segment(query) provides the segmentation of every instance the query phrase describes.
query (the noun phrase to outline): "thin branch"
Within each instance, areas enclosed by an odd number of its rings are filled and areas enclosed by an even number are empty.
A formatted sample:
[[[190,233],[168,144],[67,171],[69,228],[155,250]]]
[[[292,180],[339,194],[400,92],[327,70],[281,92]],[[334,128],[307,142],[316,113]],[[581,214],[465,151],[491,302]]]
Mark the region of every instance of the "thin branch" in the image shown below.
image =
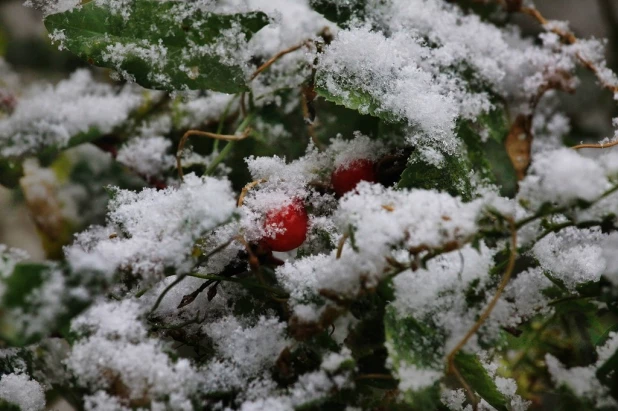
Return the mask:
[[[618,145],[618,140],[616,140],[609,143],[588,144],[581,144],[574,146],[570,147],[573,149],[577,149],[575,150],[587,148],[598,149],[603,149],[611,147]]]
[[[469,340],[480,328],[491,314],[508,283],[512,275],[515,265],[517,254],[517,231],[515,221],[511,218],[506,218],[510,226],[511,236],[510,254],[506,270],[498,287],[494,296],[475,324],[470,329],[461,340],[451,351],[447,357],[448,372],[453,373],[468,392],[467,384],[455,366],[455,357],[460,350],[466,345]],[[469,396],[475,396],[471,392]],[[476,405],[473,402],[473,405],[476,409]]]
[[[559,36],[567,44],[572,45],[578,42],[577,37],[572,32],[564,31],[557,27],[548,28],[547,26],[549,22],[536,8],[530,7],[521,7],[519,11],[534,18],[541,25],[548,30]],[[607,83],[601,73],[601,70],[592,62],[586,58],[579,52],[577,51],[576,56],[582,65],[595,74],[595,75],[603,87],[611,91],[615,94],[618,93],[618,86],[613,84]]]
[[[248,284],[242,280],[232,277],[227,277],[216,275],[204,275],[196,273],[191,273],[187,276],[207,280],[211,280],[225,282],[231,282],[250,287],[262,289],[269,292],[274,295],[279,296],[278,298],[282,298],[286,299],[290,296],[284,291],[259,283]]]
[[[233,146],[236,141],[230,141],[208,167],[206,171],[205,170],[205,175],[209,175],[213,173],[216,168],[227,156],[231,150]],[[252,133],[252,129],[248,127],[255,115],[251,114],[246,116],[237,129],[235,134],[242,132],[247,137]]]
[[[282,57],[301,48],[306,45],[309,45],[311,42],[311,40],[307,40],[297,45],[291,47],[287,49],[281,51],[277,53],[268,60],[257,69],[250,77],[249,81],[253,81],[258,75],[267,69],[278,60]]]
[[[179,176],[182,181],[184,176],[181,162],[182,156],[182,152],[190,136],[197,136],[210,138],[218,140],[231,141],[229,142],[242,140],[246,138],[250,135],[251,129],[246,129],[242,134],[226,135],[197,130],[188,130],[183,136],[180,141],[177,149],[176,158],[177,167]]]
[[[336,259],[340,259],[344,245],[346,241],[349,237],[349,233],[347,232],[346,232],[339,241],[336,255]]]
[[[265,179],[259,179],[261,180],[256,180],[249,183],[245,185],[241,191],[239,198],[238,197],[237,207],[241,207],[242,206],[244,202],[244,198],[245,198],[249,190],[250,190],[259,184],[268,181]]]
[[[159,296],[150,311],[150,314],[154,313],[159,306],[166,294],[175,286],[179,283],[186,278],[187,274],[180,274],[182,275],[178,275],[176,279],[166,287],[163,291]]]

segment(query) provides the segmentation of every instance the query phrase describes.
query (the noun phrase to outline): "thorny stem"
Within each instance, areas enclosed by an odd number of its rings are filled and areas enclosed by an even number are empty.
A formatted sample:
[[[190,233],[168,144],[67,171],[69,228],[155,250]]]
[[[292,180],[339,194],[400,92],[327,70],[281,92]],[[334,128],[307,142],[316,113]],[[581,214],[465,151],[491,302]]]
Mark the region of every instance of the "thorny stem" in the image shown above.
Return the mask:
[[[474,393],[470,389],[465,380],[458,371],[455,365],[455,357],[460,350],[466,345],[469,340],[480,328],[491,314],[508,283],[513,272],[517,255],[517,230],[515,222],[512,218],[506,218],[510,226],[511,236],[510,254],[506,270],[498,287],[494,296],[475,324],[470,329],[457,345],[451,351],[447,357],[448,372],[453,373],[462,384],[468,393],[470,397],[474,397]],[[477,410],[477,404],[473,401],[473,408]]]
[[[525,7],[520,4],[512,9],[509,5],[510,2],[506,0],[494,0],[503,6],[508,12],[518,11],[533,18],[542,26],[547,30],[559,36],[562,41],[569,45],[573,45],[579,41],[575,35],[569,31],[565,31],[556,26],[552,27],[548,27],[549,22],[535,7]],[[602,86],[613,93],[614,95],[618,93],[618,85],[606,82],[599,68],[593,62],[589,60],[578,51],[575,54],[581,64],[595,75]],[[592,148],[602,149],[611,147],[618,145],[618,141],[605,144],[582,144],[574,146],[573,149]]]
[[[577,51],[576,55],[582,65],[595,74],[603,87],[611,91],[615,94],[618,93],[618,86],[605,82],[600,72],[600,70],[594,63],[587,59]],[[550,31],[557,35],[567,44],[572,45],[578,42],[578,40],[573,33],[564,31],[557,27],[551,27]],[[521,7],[520,11],[523,13],[533,17],[543,26],[547,29],[548,20],[535,8],[527,7]]]

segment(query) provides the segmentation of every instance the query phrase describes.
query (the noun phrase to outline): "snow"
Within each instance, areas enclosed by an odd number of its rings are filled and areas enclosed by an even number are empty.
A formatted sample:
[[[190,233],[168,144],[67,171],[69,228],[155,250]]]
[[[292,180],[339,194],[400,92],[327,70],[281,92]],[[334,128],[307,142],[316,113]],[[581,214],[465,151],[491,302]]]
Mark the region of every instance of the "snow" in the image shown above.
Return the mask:
[[[78,0],[24,0],[24,6],[28,7],[32,7],[41,10],[45,16],[52,14],[64,12],[75,8],[80,6],[81,2]]]
[[[44,391],[39,383],[24,374],[12,374],[4,374],[0,379],[0,399],[19,406],[22,411],[44,411],[46,402]]]
[[[182,182],[175,178],[175,145],[184,131],[194,128],[212,131],[225,114],[223,133],[232,133],[241,116],[238,96],[208,91],[175,90],[169,97],[131,85],[118,86],[97,82],[91,72],[81,69],[55,86],[36,84],[17,96],[17,80],[0,59],[0,71],[7,80],[0,93],[18,97],[16,108],[0,118],[0,156],[21,159],[48,149],[65,149],[82,133],[105,134],[126,129],[115,160],[91,146],[69,151],[61,160],[92,167],[92,186],[102,187],[114,160],[123,165],[120,169],[167,184],[167,188],[136,191],[111,186],[106,220],[79,233],[64,251],[67,268],[50,263],[42,285],[25,298],[34,311],[19,307],[8,311],[11,329],[29,336],[46,333],[73,300],[91,305],[71,321],[71,346],[59,337],[52,378],[76,384],[88,411],[228,409],[288,411],[325,400],[341,390],[353,390],[362,366],[354,367],[359,353],[346,348],[350,335],[367,324],[355,305],[361,297],[379,295],[387,281],[394,298],[388,302],[399,319],[413,319],[436,330],[444,340],[432,348],[439,360],[462,339],[492,298],[503,268],[496,265],[509,245],[507,226],[498,216],[526,219],[550,204],[562,211],[529,223],[517,233],[525,268],[517,269],[488,319],[463,349],[476,354],[512,410],[525,410],[530,404],[517,394],[517,383],[498,370],[505,362],[497,344],[505,342],[503,327],[517,327],[536,316],[553,314],[552,298],[577,297],[579,286],[605,278],[618,285],[618,236],[593,228],[566,227],[549,233],[553,227],[601,220],[617,210],[618,194],[602,197],[618,179],[618,155],[614,149],[592,154],[563,147],[571,128],[555,91],[548,91],[535,106],[531,103],[545,86],[559,82],[566,90],[577,86],[576,61],[582,57],[596,64],[599,78],[610,86],[618,81],[603,59],[604,42],[593,39],[565,45],[552,30],[569,30],[565,22],[551,21],[537,38],[524,38],[512,24],[496,25],[443,0],[367,0],[364,14],[340,28],[312,10],[312,0],[202,0],[175,4],[167,18],[178,21],[197,12],[234,13],[261,10],[269,14],[269,24],[248,41],[235,24],[213,43],[187,45],[178,59],[162,42],[153,46],[143,42],[113,43],[103,57],[119,69],[129,55],[137,55],[159,70],[172,62],[191,79],[200,72],[184,60],[206,54],[240,67],[246,78],[275,53],[314,39],[326,28],[334,35],[331,44],[308,44],[278,60],[250,83],[256,142],[276,148],[307,137],[286,120],[302,121],[298,93],[316,69],[317,91],[362,113],[383,116],[377,136],[357,132],[320,137],[326,148],[309,145],[301,157],[248,155],[243,164],[220,164],[212,177],[187,174]],[[450,157],[465,155],[465,147],[455,133],[461,121],[474,121],[506,101],[507,117],[534,114],[532,163],[515,199],[498,197],[496,188],[482,182],[477,169],[469,175],[476,200],[470,201],[436,190],[400,189],[364,182],[341,198],[332,194],[331,173],[361,158],[377,163],[387,155],[413,149],[417,159],[446,173]],[[21,185],[26,199],[54,210],[37,221],[52,224],[54,216],[85,225],[104,203],[103,198],[34,159],[27,159]],[[275,254],[284,264],[256,270],[246,262],[252,251],[267,259],[259,241],[274,232],[263,227],[269,211],[302,202],[310,215],[307,241],[296,251]],[[601,405],[615,406],[595,373],[618,348],[618,334],[612,333],[598,350],[598,362],[568,369],[550,354],[545,359],[553,382]],[[0,378],[0,397],[37,411],[45,408],[44,390],[52,380],[26,377],[26,362]],[[399,391],[417,391],[445,380],[441,362],[434,368],[394,361],[392,349],[385,363],[399,383]],[[315,348],[311,366],[282,383],[281,369],[287,357]],[[15,264],[28,256],[0,244],[0,298]],[[228,276],[231,267],[243,273],[217,283],[182,309],[177,305],[206,282],[188,274]],[[245,164],[254,183],[239,206],[230,181]],[[465,409],[466,393],[441,384],[442,402],[451,409]],[[189,143],[183,155],[183,165],[209,165],[220,152],[197,154]],[[134,0],[99,0],[98,4],[129,20]],[[254,292],[244,281],[282,288],[290,297],[273,299]],[[73,0],[42,1],[45,14],[76,7]],[[318,338],[297,342],[296,326],[325,330]],[[315,128],[347,119],[330,119],[329,102],[315,121]],[[566,285],[560,297],[545,295],[554,279]],[[492,130],[477,128],[484,143],[493,137]],[[164,85],[171,80],[165,73],[150,79]],[[51,36],[62,44],[68,34],[56,31]],[[348,6],[358,0],[336,0],[335,6]],[[285,117],[285,122],[272,121],[272,110]],[[160,96],[162,104],[141,116]],[[204,255],[230,243],[205,261]],[[105,294],[89,283],[105,284]],[[161,294],[180,279],[159,303]],[[31,349],[50,347],[48,340]],[[484,400],[479,409],[492,409]]]
[[[167,139],[161,136],[153,136],[151,137],[144,137],[132,139],[119,150],[116,160],[121,163],[137,172],[138,174],[148,178],[161,175],[169,169],[175,166],[175,157],[170,154],[172,143]]]
[[[399,380],[399,389],[404,392],[409,390],[414,391],[418,391],[431,386],[442,377],[442,372],[433,370],[419,368],[413,365],[403,365],[398,368],[397,373]]]
[[[420,254],[426,249],[435,249],[465,241],[476,229],[476,223],[483,206],[481,201],[465,203],[447,194],[423,190],[395,190],[363,182],[357,186],[357,192],[347,194],[340,201],[335,217],[341,233],[353,230],[354,246],[350,239],[343,248],[341,258],[336,258],[336,249],[328,254],[320,254],[289,262],[276,269],[277,277],[290,296],[291,305],[305,304],[324,290],[346,298],[352,298],[364,289],[372,289],[390,272],[386,257],[398,258],[392,249],[409,250],[417,249]],[[305,310],[299,310],[295,312],[304,321],[312,321],[315,315]],[[394,279],[404,278],[401,273]],[[408,254],[408,259],[414,258]]]
[[[539,262],[541,267],[563,282],[568,289],[574,292],[577,285],[588,282],[597,282],[605,268],[605,261],[602,255],[602,243],[605,237],[598,229],[579,229],[569,226],[558,233],[551,233],[535,244],[532,252]]]
[[[71,330],[82,333],[88,329],[89,335],[75,343],[65,363],[81,387],[89,387],[94,392],[120,386],[128,399],[136,402],[169,398],[171,409],[178,410],[186,410],[189,398],[198,388],[199,380],[196,371],[187,359],[172,360],[166,352],[164,343],[157,339],[149,338],[143,325],[139,320],[140,309],[137,303],[128,300],[120,302],[99,303],[73,321]],[[94,410],[97,403],[110,403],[100,393],[90,399]]]
[[[108,223],[106,227],[93,227],[77,236],[74,244],[65,249],[66,257],[75,270],[96,270],[111,276],[117,268],[123,267],[151,279],[160,277],[166,267],[174,268],[179,274],[191,269],[191,250],[196,240],[219,225],[228,221],[234,213],[235,203],[229,182],[208,177],[200,178],[190,173],[179,187],[170,187],[164,190],[146,189],[138,193],[125,190],[114,190],[114,194],[109,206]]]
[[[519,197],[539,205],[544,202],[553,203],[557,205],[568,205],[577,200],[593,201],[610,187],[603,168],[597,161],[583,156],[576,151],[566,148],[550,151],[534,157],[526,178],[520,182],[520,190]]]
[[[597,347],[597,351],[598,357],[596,362],[587,366],[578,366],[567,369],[559,360],[550,354],[545,355],[545,359],[548,369],[553,381],[558,385],[568,387],[576,396],[585,398],[592,401],[600,408],[615,408],[618,404],[615,399],[611,397],[609,389],[600,382],[596,375],[597,370],[615,353],[618,346],[618,334],[614,332],[610,332],[604,344]]]
[[[245,381],[252,377],[256,376],[273,366],[279,354],[289,342],[284,338],[285,324],[273,317],[260,317],[254,326],[245,327],[234,317],[226,317],[210,324],[205,329],[206,334],[213,340],[218,354],[219,361],[229,362]],[[237,386],[242,387],[242,379]]]
[[[131,112],[141,104],[144,98],[134,87],[124,87],[120,89],[112,85],[95,82],[90,71],[82,69],[72,74],[70,78],[59,82],[56,86],[34,85],[20,98],[14,111],[10,117],[0,119],[0,154],[4,157],[22,156],[49,147],[61,149],[67,146],[72,138],[81,133],[95,132],[102,135],[108,133],[128,119]]]
[[[609,396],[608,389],[601,384],[595,374],[597,369],[593,366],[583,366],[566,369],[552,354],[547,354],[544,358],[553,381],[560,386],[566,386],[578,397],[582,397],[594,401],[597,407],[614,407],[617,405],[615,400]]]

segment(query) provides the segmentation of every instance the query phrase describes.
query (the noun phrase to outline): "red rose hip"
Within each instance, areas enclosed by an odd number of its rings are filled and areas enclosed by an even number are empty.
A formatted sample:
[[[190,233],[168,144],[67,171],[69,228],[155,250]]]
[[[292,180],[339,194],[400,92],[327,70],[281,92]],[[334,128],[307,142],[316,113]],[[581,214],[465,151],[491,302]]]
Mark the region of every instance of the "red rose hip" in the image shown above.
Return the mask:
[[[354,190],[358,183],[362,181],[373,182],[378,182],[374,168],[374,162],[367,159],[357,159],[344,166],[340,166],[332,173],[331,180],[335,192],[338,196],[342,196],[348,192]]]
[[[274,209],[268,212],[264,224],[264,228],[271,233],[275,228],[278,232],[273,236],[264,237],[263,242],[273,251],[289,251],[298,247],[305,241],[308,229],[308,216],[305,207],[301,201],[295,201],[283,207]]]

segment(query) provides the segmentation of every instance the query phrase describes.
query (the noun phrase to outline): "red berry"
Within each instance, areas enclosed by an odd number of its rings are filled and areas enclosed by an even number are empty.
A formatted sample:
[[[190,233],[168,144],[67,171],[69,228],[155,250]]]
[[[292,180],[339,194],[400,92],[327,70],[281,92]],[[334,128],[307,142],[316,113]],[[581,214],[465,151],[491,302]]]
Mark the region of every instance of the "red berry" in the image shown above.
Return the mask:
[[[374,169],[374,162],[367,159],[357,159],[344,166],[340,166],[332,173],[331,180],[335,192],[338,196],[342,196],[356,187],[358,183],[362,181],[373,182],[377,182],[377,178]]]
[[[274,236],[265,237],[262,241],[273,251],[289,251],[298,247],[305,241],[308,229],[308,215],[302,202],[298,201],[294,202],[283,207],[269,211],[266,216],[264,227],[267,231],[272,231],[273,229],[282,230],[281,232],[277,232]]]

